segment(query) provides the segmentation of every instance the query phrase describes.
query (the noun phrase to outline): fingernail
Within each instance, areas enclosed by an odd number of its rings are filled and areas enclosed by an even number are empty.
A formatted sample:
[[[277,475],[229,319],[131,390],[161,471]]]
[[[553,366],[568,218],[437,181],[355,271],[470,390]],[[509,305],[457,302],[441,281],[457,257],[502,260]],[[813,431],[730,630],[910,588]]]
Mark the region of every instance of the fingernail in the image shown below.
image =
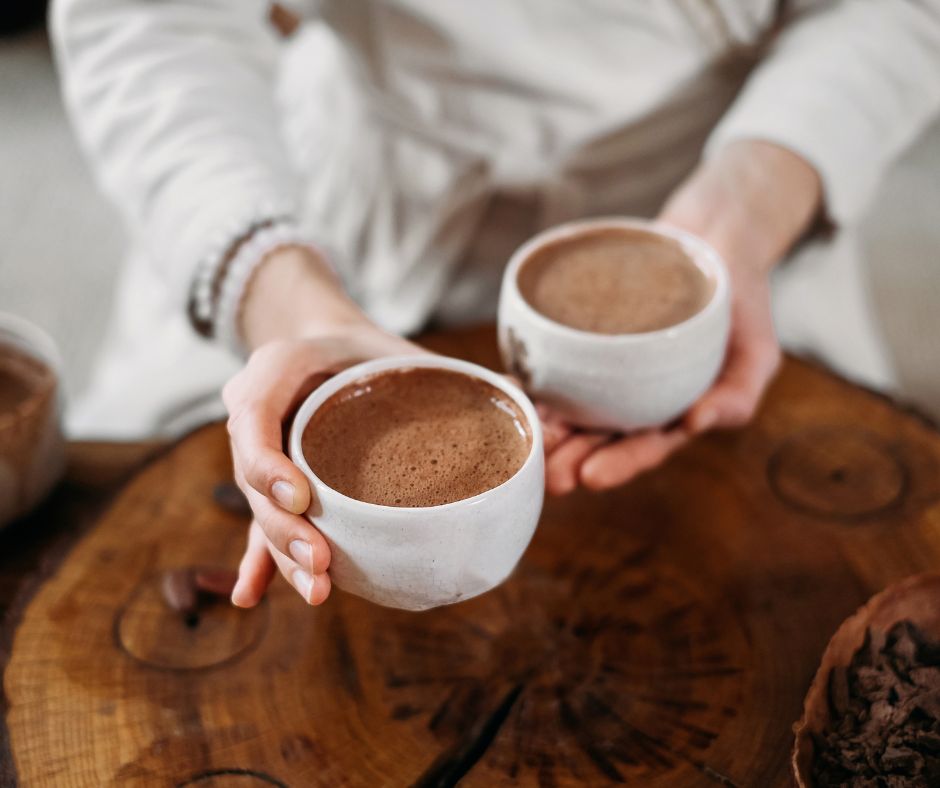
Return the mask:
[[[241,585],[237,582],[231,593],[230,598],[232,604],[237,607],[245,607],[245,605],[241,591]]]
[[[292,580],[295,587],[308,603],[311,597],[313,580],[311,576],[297,568],[292,575]]]
[[[281,480],[277,480],[272,486],[272,495],[279,504],[289,510],[293,510],[295,491],[294,485],[288,482]]]
[[[310,544],[299,539],[295,539],[289,543],[289,550],[290,554],[297,563],[308,569],[312,569],[312,548]]]

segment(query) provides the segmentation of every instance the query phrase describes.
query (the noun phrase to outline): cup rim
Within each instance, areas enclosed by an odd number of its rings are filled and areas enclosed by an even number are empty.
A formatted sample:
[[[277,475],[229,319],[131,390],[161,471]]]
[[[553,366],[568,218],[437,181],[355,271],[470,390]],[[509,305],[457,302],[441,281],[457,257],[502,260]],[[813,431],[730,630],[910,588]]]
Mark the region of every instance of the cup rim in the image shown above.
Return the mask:
[[[310,480],[314,480],[346,503],[395,516],[425,512],[435,513],[473,505],[514,482],[541,456],[543,440],[540,423],[534,406],[522,389],[503,376],[475,363],[433,354],[422,355],[401,355],[371,360],[354,365],[330,378],[310,393],[299,408],[291,426],[289,437],[290,458]],[[310,467],[302,450],[302,436],[312,416],[326,400],[346,385],[368,376],[392,370],[406,370],[416,368],[435,368],[461,372],[489,383],[511,398],[522,410],[528,422],[531,435],[530,451],[516,472],[502,483],[470,497],[432,506],[406,507],[392,506],[362,501],[340,492],[319,478]]]
[[[671,338],[692,330],[722,308],[728,300],[730,281],[726,263],[713,247],[697,235],[657,220],[616,216],[603,216],[571,221],[543,230],[521,245],[511,256],[505,272],[505,282],[527,318],[545,330],[570,338],[608,344],[633,344]],[[612,334],[582,330],[555,321],[535,309],[522,294],[518,284],[518,273],[524,263],[540,248],[552,242],[606,229],[641,230],[666,237],[679,243],[695,265],[716,282],[710,299],[702,309],[679,323],[652,331]]]
[[[58,381],[62,367],[62,359],[57,345],[50,334],[36,324],[21,316],[8,312],[0,311],[0,333],[5,331],[22,339],[27,344],[28,350],[39,356],[39,360],[49,366]]]

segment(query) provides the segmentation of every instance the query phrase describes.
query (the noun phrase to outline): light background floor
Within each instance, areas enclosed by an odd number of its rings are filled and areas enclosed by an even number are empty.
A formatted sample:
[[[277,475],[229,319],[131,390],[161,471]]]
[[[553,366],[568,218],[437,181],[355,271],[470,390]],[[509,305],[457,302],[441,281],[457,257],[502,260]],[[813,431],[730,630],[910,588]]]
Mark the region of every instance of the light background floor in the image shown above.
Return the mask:
[[[21,314],[45,328],[57,341],[64,357],[66,392],[80,391],[87,378],[91,359],[104,330],[123,244],[120,226],[114,211],[97,193],[64,117],[45,36],[39,32],[0,41],[0,310]],[[901,381],[901,397],[940,418],[940,121],[903,158],[886,181],[865,225],[865,264],[877,318],[886,337]]]

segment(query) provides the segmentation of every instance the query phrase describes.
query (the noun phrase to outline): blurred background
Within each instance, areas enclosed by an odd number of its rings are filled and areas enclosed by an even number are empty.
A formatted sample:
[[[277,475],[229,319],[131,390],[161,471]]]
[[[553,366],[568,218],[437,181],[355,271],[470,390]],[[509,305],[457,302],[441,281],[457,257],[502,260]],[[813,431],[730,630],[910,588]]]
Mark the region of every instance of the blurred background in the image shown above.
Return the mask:
[[[32,0],[5,0],[0,9],[0,310],[17,313],[44,327],[57,341],[64,357],[66,392],[73,394],[81,389],[88,376],[90,362],[104,330],[117,269],[121,262],[123,243],[117,217],[96,190],[64,116],[44,25],[45,3]],[[896,165],[872,207],[864,230],[866,274],[880,327],[888,341],[902,385],[902,398],[940,419],[940,122],[936,122]]]

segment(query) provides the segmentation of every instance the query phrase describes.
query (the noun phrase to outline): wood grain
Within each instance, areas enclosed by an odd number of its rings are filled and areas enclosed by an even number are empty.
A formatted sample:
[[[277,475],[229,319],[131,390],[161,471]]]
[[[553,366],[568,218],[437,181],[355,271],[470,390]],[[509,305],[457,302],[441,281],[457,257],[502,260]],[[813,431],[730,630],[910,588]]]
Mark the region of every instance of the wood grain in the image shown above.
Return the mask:
[[[193,625],[159,603],[159,573],[174,566],[235,566],[244,540],[244,519],[213,502],[213,488],[231,473],[222,427],[201,429],[140,474],[39,589],[20,620],[4,680],[11,751],[23,786],[181,785],[388,786],[501,785],[786,786],[791,730],[824,646],[842,619],[873,593],[896,579],[940,564],[940,437],[923,421],[806,363],[788,359],[754,426],[698,440],[661,468],[608,495],[579,493],[549,502],[532,545],[510,582],[477,600],[420,614],[387,610],[338,592],[321,608],[309,609],[279,581],[263,606],[249,613],[209,604]],[[434,337],[433,348],[492,365],[497,357],[491,329]]]
[[[149,441],[130,443],[98,442],[76,442],[69,445],[67,471],[63,481],[47,500],[32,513],[0,531],[0,672],[8,662],[14,631],[26,604],[45,579],[52,573],[71,547],[92,524],[116,490],[136,468],[165,447],[165,443]],[[16,781],[7,727],[4,721],[8,698],[0,691],[0,786],[14,786]]]

